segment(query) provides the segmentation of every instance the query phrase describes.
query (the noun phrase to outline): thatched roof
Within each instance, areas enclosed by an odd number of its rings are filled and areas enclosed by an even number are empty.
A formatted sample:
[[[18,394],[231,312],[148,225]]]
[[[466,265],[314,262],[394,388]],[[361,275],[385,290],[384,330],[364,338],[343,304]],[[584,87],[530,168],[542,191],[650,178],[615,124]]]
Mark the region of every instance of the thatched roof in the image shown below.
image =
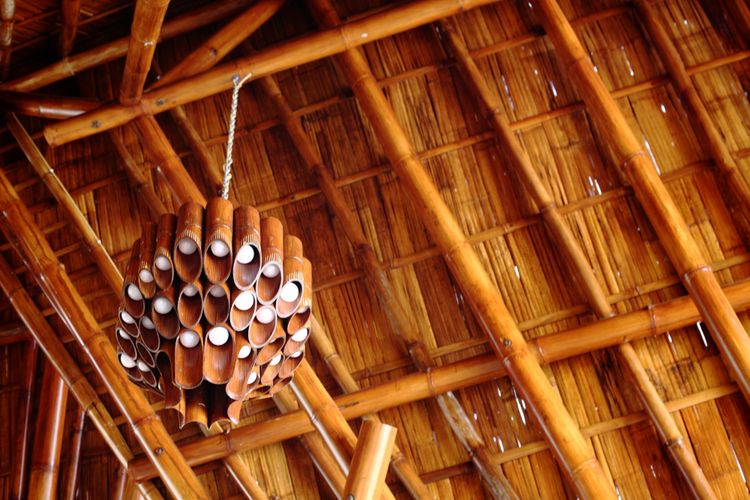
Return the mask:
[[[122,106],[121,81],[138,90],[144,87],[126,67],[127,37],[149,23],[132,26],[134,3],[113,0],[81,1],[72,51],[60,66],[61,1],[16,0],[7,78],[0,86],[0,101],[11,112],[0,134],[1,167],[101,328],[112,341],[120,297],[107,274],[106,254],[124,273],[131,247],[160,204],[175,213],[186,195],[175,182],[175,166],[184,165],[191,188],[213,197],[225,154],[233,72],[258,72],[241,90],[230,195],[235,205],[252,205],[283,222],[285,231],[300,238],[313,265],[314,313],[320,325],[306,350],[306,359],[357,433],[363,415],[376,411],[382,421],[398,429],[396,445],[435,498],[493,498],[477,464],[512,498],[576,498],[598,481],[569,475],[575,452],[555,454],[549,437],[571,436],[602,466],[590,468],[623,498],[687,497],[698,480],[720,499],[750,496],[750,432],[748,340],[750,209],[746,183],[750,178],[750,7],[742,0],[675,0],[627,2],[559,1],[594,69],[586,80],[586,58],[572,64],[575,46],[550,14],[556,1],[419,1],[414,20],[387,14],[414,2],[334,0],[332,5],[344,24],[380,19],[367,33],[325,28],[332,19],[310,13],[327,2],[182,1],[169,4],[150,68],[140,105]],[[143,391],[210,498],[228,498],[242,493],[227,468],[246,468],[269,498],[335,498],[309,449],[329,453],[324,439],[295,439],[314,428],[303,411],[284,417],[272,398],[246,402],[241,420],[225,437],[204,438],[198,423],[179,427],[176,411],[164,409],[159,396]],[[177,491],[151,466],[115,392],[91,360],[107,358],[113,346],[94,347],[93,325],[74,315],[79,333],[51,288],[59,284],[49,256],[31,246],[7,214],[15,208],[0,181],[2,255],[21,282],[0,278],[3,289],[23,289],[61,340],[124,436],[132,477],[121,475],[123,462],[90,419],[83,428],[77,491],[81,498],[106,498],[125,483],[126,496],[135,494],[134,478],[151,480],[163,495]],[[35,421],[49,410],[43,364],[26,355],[37,335],[17,303],[0,297],[0,493],[11,497],[21,447],[37,452]],[[171,76],[169,71],[249,7],[270,14],[281,8],[209,72]],[[78,395],[70,392],[61,440],[60,493],[77,444]],[[17,143],[14,125],[28,131],[63,185],[51,189]],[[357,74],[356,51],[362,54],[396,119],[367,95],[368,75]],[[536,176],[535,195],[500,130],[507,124]],[[652,413],[667,408],[683,448],[645,411],[644,390]],[[408,483],[392,461],[386,482],[395,497],[408,498]],[[539,396],[558,394],[574,425],[566,428],[566,414],[534,414],[550,407]],[[460,54],[462,46],[486,88],[483,101]],[[456,403],[468,418],[450,426],[444,406]],[[617,106],[595,90],[602,81]],[[429,197],[431,181],[447,208]],[[628,155],[632,135],[643,152]],[[727,294],[718,293],[705,262]],[[408,176],[421,164],[429,177]],[[158,74],[167,75],[167,85],[153,87]],[[355,382],[364,390],[342,399]],[[679,468],[693,466],[687,482]],[[271,98],[275,81],[282,97]],[[161,129],[168,142],[154,142]],[[514,322],[529,348],[514,334]],[[296,122],[304,133],[290,136]]]

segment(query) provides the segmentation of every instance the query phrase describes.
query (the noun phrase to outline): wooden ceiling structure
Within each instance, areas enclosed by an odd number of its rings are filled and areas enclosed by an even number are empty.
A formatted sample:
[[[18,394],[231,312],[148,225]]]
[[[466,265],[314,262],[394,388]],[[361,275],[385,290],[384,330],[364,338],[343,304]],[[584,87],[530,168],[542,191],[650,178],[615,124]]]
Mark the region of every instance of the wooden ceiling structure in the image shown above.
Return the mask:
[[[226,0],[134,0],[0,0],[0,102],[5,107],[0,170],[0,285],[7,299],[0,300],[0,489],[3,498],[234,498],[393,498],[748,498],[750,467],[750,212],[750,7],[745,0],[402,0]],[[241,93],[231,200],[280,218],[290,234],[299,235],[313,264],[315,299],[310,351],[290,386],[269,399],[246,402],[239,425],[179,427],[175,413],[130,382],[117,360],[113,332],[127,254],[143,223],[192,200],[204,205],[221,187],[232,79],[250,76]]]

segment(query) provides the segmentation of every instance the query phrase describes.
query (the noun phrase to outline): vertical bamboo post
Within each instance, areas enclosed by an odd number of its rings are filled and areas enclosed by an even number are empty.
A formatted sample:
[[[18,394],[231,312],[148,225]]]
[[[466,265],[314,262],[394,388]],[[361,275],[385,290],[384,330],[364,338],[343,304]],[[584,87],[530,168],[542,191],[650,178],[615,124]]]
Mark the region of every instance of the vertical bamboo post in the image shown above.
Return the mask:
[[[750,339],[691,235],[687,225],[660,178],[653,163],[632,131],[625,117],[597,74],[587,54],[558,4],[553,0],[537,0],[534,11],[538,14],[557,52],[584,101],[591,116],[608,141],[617,164],[632,186],[671,261],[709,326],[733,379],[737,382],[746,400],[750,400]]]
[[[339,64],[402,183],[411,195],[426,227],[443,253],[451,271],[485,330],[498,356],[507,368],[509,374],[539,421],[540,426],[574,485],[583,496],[615,498],[614,489],[596,460],[590,447],[549,382],[514,321],[468,240],[413,149],[361,53],[353,48],[337,56]],[[341,21],[328,0],[307,0],[319,24],[328,28],[339,25]]]
[[[81,453],[82,441],[85,424],[86,413],[83,407],[78,404],[73,421],[73,426],[69,448],[69,457],[66,470],[64,485],[64,489],[62,497],[66,500],[75,500],[78,484],[79,468]]]
[[[20,417],[18,421],[18,430],[14,441],[16,453],[12,463],[11,499],[18,500],[25,498],[26,472],[28,468],[30,425],[33,408],[33,399],[38,353],[38,344],[32,339],[28,343],[23,364],[24,370],[21,384],[22,388],[19,394],[19,400],[18,409]]]
[[[169,490],[176,496],[191,496],[195,498],[207,498],[206,492],[183,458],[158,417],[153,411],[143,393],[130,382],[124,372],[114,361],[116,357],[115,351],[109,339],[99,327],[97,322],[61,266],[49,244],[4,174],[0,171],[0,207],[3,217],[0,221],[0,228],[26,263],[40,287],[73,335],[85,349],[90,361],[100,374],[113,398],[132,426],[135,434],[149,458],[153,461]]]
[[[600,319],[612,317],[616,313],[607,300],[606,294],[588,263],[585,254],[561,216],[558,206],[542,182],[527,153],[512,130],[504,113],[502,105],[492,92],[451,21],[441,21],[440,26],[452,53],[462,70],[462,74],[487,114],[488,120],[513,167],[535,205],[540,209],[543,220],[556,248],[560,249],[568,264],[567,268],[573,278],[583,290],[592,308]],[[632,345],[626,342],[619,347],[623,359],[633,377],[638,391],[659,433],[669,438],[665,443],[672,457],[693,491],[700,491],[703,498],[711,498],[711,488],[702,470],[680,434],[674,420],[649,379]]]
[[[13,30],[15,13],[15,0],[0,0],[0,80],[5,80],[9,72],[12,47]]]
[[[59,51],[62,58],[66,58],[71,53],[73,48],[79,22],[80,0],[62,0],[61,4],[62,18],[62,24],[60,32]]]
[[[62,445],[68,389],[63,380],[58,374],[52,365],[47,361],[44,365],[42,382],[37,413],[34,443],[29,480],[28,496],[32,499],[56,498],[61,449]]]
[[[344,491],[343,498],[353,498],[357,500],[372,500],[380,497],[384,485],[389,461],[396,436],[396,428],[371,420],[364,422],[358,436],[357,443]]]
[[[121,82],[119,102],[124,105],[133,105],[139,102],[148,73],[169,2],[169,0],[136,0],[135,11],[130,33],[130,38],[125,66]]]

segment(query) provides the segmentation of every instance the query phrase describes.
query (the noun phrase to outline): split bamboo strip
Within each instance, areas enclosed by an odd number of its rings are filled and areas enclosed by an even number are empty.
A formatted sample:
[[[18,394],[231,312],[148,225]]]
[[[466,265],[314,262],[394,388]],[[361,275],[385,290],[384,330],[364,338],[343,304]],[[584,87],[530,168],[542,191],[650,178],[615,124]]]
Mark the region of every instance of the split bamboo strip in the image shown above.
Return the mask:
[[[28,497],[32,499],[57,498],[57,486],[61,452],[65,422],[65,417],[68,389],[63,380],[49,361],[45,361],[44,365],[42,383],[40,390],[33,451],[29,476]]]
[[[556,248],[561,249],[568,266],[568,271],[584,293],[592,309],[600,319],[612,317],[615,313],[600,283],[589,264],[584,252],[560,214],[559,208],[541,180],[527,153],[511,129],[500,102],[495,98],[462,40],[456,32],[452,22],[443,20],[440,25],[453,55],[457,60],[467,82],[480,102],[495,133],[529,196],[539,211]],[[714,498],[712,490],[701,468],[680,433],[674,421],[647,375],[633,347],[627,341],[619,347],[621,355],[632,376],[639,394],[674,461],[692,489],[701,498]]]
[[[621,315],[534,339],[529,342],[530,348],[543,365],[598,350],[617,346],[621,343],[654,336],[676,329],[692,325],[701,320],[701,314],[689,295],[665,303],[654,305],[646,309]],[[428,373],[414,373],[386,383],[334,398],[345,418],[350,419],[402,405],[492,380],[507,375],[505,368],[494,354],[486,354],[435,368]],[[199,465],[222,457],[227,454],[256,448],[311,432],[314,428],[301,411],[269,421],[241,427],[221,436],[198,440],[180,448],[191,465]],[[739,312],[750,308],[750,280],[725,287],[724,293]],[[146,479],[154,477],[155,471],[147,459],[139,458],[130,463],[135,479]]]
[[[90,361],[97,369],[121,411],[127,416],[136,436],[149,457],[154,463],[169,490],[176,496],[207,497],[205,491],[183,458],[161,422],[150,407],[143,393],[132,384],[125,373],[114,361],[116,357],[114,347],[99,326],[59,263],[48,243],[3,172],[0,172],[0,206],[3,216],[0,226],[6,237],[14,246],[32,272],[37,282],[71,332],[85,349]]]
[[[324,58],[354,47],[390,36],[457,13],[495,2],[497,0],[416,0],[409,3],[385,9],[345,24],[341,28],[330,29],[282,43],[249,56],[223,64],[211,70],[149,92],[143,98],[138,106],[106,105],[97,110],[45,128],[45,136],[50,145],[60,145],[120,126],[140,116],[151,115],[231,89],[233,76],[251,74],[256,78],[276,73],[303,64]]]
[[[80,464],[82,439],[85,425],[86,412],[82,406],[77,405],[75,415],[73,419],[73,426],[69,448],[69,454],[64,483],[64,490],[62,496],[65,500],[75,500],[78,486],[78,480]]]
[[[372,420],[364,421],[357,439],[358,442],[354,454],[344,490],[344,498],[353,498],[359,500],[371,500],[379,498],[383,489],[389,461],[395,441],[397,429],[393,427]]]
[[[65,97],[49,95],[33,94],[11,91],[0,91],[0,103],[6,111],[31,116],[35,116],[52,119],[63,119],[79,115],[97,108],[101,104],[94,100],[72,97]]]
[[[9,72],[12,47],[13,31],[15,12],[15,0],[0,0],[0,80],[4,80],[7,76]]]
[[[0,256],[0,285],[13,307],[32,335],[35,341],[44,352],[48,360],[54,365],[60,376],[68,386],[73,395],[99,431],[102,437],[120,463],[125,467],[134,455],[106,408],[59,338],[53,331],[5,260]],[[149,498],[158,500],[162,497],[151,483],[139,483],[140,491]]]
[[[60,32],[59,51],[62,58],[67,58],[72,51],[74,44],[79,22],[79,13],[81,0],[64,0],[61,2],[62,20],[62,24]]]
[[[542,430],[556,452],[556,456],[578,491],[583,496],[595,498],[615,498],[615,490],[592,451],[528,347],[498,292],[454,216],[441,196],[432,179],[418,158],[404,131],[399,124],[391,107],[377,83],[363,55],[357,49],[348,49],[336,59],[399,178],[413,198],[421,219],[434,240],[443,253],[448,266],[487,335],[498,356],[506,366],[512,379],[537,418]],[[328,0],[309,0],[308,4],[319,25],[329,28],[340,25],[338,16]]]
[[[79,210],[77,205],[35,144],[18,119],[14,114],[8,114],[7,119],[8,127],[26,156],[29,162],[58,202],[72,220],[111,289],[117,295],[122,292],[122,277],[116,265],[85,217]]]
[[[124,105],[133,105],[139,102],[150,67],[166,11],[170,0],[136,0],[134,16],[130,31],[130,38],[126,60],[120,87],[119,102]]]
[[[686,287],[700,309],[723,355],[730,373],[737,383],[746,400],[750,400],[750,339],[702,255],[678,209],[658,175],[655,166],[630,128],[625,117],[597,74],[575,32],[555,0],[537,0],[535,11],[540,17],[554,46],[568,70],[593,119],[608,141],[618,167],[631,184],[664,248]]]
[[[38,353],[38,344],[33,339],[28,341],[23,365],[24,369],[21,390],[19,394],[18,410],[20,415],[18,428],[14,443],[16,453],[12,463],[12,479],[10,496],[11,500],[20,500],[25,498],[26,472],[28,467],[30,427],[31,417],[33,410],[33,399]]]
[[[744,179],[724,139],[712,119],[688,73],[679,53],[669,35],[659,21],[652,5],[645,0],[636,0],[635,5],[640,19],[658,51],[661,60],[667,69],[673,82],[686,102],[691,112],[691,122],[694,126],[700,142],[713,158],[715,167],[719,176],[727,185],[736,219],[743,220],[750,215],[750,188]],[[750,240],[747,223],[742,233],[746,242]]]

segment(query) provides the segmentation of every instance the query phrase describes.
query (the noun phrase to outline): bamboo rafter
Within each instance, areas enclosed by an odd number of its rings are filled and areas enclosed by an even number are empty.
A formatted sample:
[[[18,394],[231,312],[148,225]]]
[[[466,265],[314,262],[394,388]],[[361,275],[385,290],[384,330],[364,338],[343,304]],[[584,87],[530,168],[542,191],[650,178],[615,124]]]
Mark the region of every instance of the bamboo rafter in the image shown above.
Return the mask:
[[[14,444],[16,452],[13,462],[12,480],[10,496],[14,500],[20,500],[25,498],[25,492],[28,460],[30,452],[29,447],[31,420],[33,409],[33,399],[38,353],[38,344],[32,338],[28,343],[25,356],[23,361],[24,371],[22,383],[22,389],[19,395],[18,409],[20,416],[19,420],[20,424]]]
[[[79,476],[82,443],[85,425],[86,413],[82,406],[77,405],[73,421],[73,426],[69,448],[68,462],[66,466],[63,495],[61,496],[66,500],[75,500],[79,482],[78,480]]]
[[[79,22],[80,0],[63,0],[61,8],[62,14],[62,26],[60,31],[59,52],[62,58],[68,57],[73,48],[77,32]]]

